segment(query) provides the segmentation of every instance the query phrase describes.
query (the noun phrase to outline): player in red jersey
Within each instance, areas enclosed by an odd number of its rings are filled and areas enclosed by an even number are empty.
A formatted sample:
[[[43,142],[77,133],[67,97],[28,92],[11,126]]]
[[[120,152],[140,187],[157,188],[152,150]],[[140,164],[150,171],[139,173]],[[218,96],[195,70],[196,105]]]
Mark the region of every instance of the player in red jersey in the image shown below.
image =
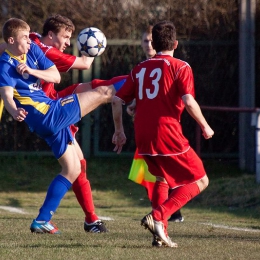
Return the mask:
[[[138,154],[138,150],[135,151],[135,152],[134,160],[133,160],[129,175],[129,179],[135,182],[140,183],[146,188],[147,194],[150,200],[151,200],[154,184],[153,179],[155,182],[155,177],[151,175],[151,174],[148,170],[143,173],[143,169],[147,169],[147,167],[145,161],[144,161],[142,156]],[[145,54],[147,59],[151,58],[156,55],[156,52],[152,45],[152,25],[149,25],[147,29],[143,32],[141,42],[141,46]],[[178,210],[172,214],[169,219],[169,221],[176,222],[182,222],[184,221],[184,217],[182,215],[180,210]],[[129,115],[134,117],[136,104],[135,99],[131,104],[127,106],[127,112]],[[137,182],[136,178],[138,174],[138,180]],[[154,242],[154,245],[156,245],[156,242]],[[137,161],[135,158],[138,158]],[[171,192],[171,189],[168,191]]]
[[[59,15],[55,15],[48,18],[44,23],[42,35],[35,33],[31,33],[30,36],[31,40],[35,42],[42,50],[45,54],[46,57],[53,61],[57,68],[61,72],[67,72],[71,69],[81,69],[79,70],[89,69],[94,59],[93,57],[80,56],[80,57],[64,53],[64,51],[70,44],[70,38],[75,29],[75,28],[71,20],[66,17]],[[86,232],[100,233],[101,232],[108,232],[103,222],[98,217],[95,212],[90,183],[87,177],[86,166],[87,168],[87,162],[79,145],[76,141],[76,145],[78,154],[81,164],[81,172],[79,176],[73,184],[72,188],[85,214],[84,228]],[[103,85],[109,86],[113,83],[116,91],[117,87],[122,85],[119,80],[126,78],[123,76],[121,77],[116,77],[111,80],[103,81],[105,80],[94,80],[91,82],[74,84],[60,91],[56,91],[53,84],[47,82],[43,84],[43,89],[48,96],[53,99],[61,98],[73,93],[77,93],[84,92]],[[78,129],[72,124],[71,129],[74,135]]]
[[[192,69],[186,62],[173,57],[174,50],[177,48],[176,31],[172,22],[164,21],[156,24],[153,28],[152,32],[153,46],[157,53],[155,57],[142,62],[135,66],[129,75],[124,85],[116,94],[112,101],[113,115],[115,127],[115,132],[111,141],[115,144],[114,152],[120,153],[126,140],[122,123],[122,104],[130,102],[135,98],[136,100],[136,110],[134,123],[136,144],[140,154],[144,157],[150,172],[156,177],[156,181],[152,198],[152,212],[144,217],[140,222],[164,245],[170,247],[177,247],[177,244],[171,241],[167,231],[168,219],[171,214],[179,209],[205,189],[208,185],[209,181],[204,168],[202,161],[190,146],[188,141],[183,134],[180,122],[182,112],[185,107],[188,112],[196,121],[200,125],[204,138],[208,139],[212,137],[214,132],[208,124],[203,115],[199,106],[194,97],[194,81]],[[168,195],[169,188],[174,190]]]

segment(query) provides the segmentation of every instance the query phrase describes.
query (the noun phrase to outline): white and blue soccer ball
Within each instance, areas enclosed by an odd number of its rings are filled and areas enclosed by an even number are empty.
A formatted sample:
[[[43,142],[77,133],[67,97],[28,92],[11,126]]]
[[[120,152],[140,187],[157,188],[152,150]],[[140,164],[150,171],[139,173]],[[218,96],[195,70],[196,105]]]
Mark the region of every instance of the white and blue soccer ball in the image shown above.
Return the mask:
[[[106,37],[103,32],[99,29],[94,27],[89,27],[84,29],[79,33],[79,34],[77,38],[77,46],[81,54],[90,57],[96,57],[101,55],[105,50],[107,43]]]

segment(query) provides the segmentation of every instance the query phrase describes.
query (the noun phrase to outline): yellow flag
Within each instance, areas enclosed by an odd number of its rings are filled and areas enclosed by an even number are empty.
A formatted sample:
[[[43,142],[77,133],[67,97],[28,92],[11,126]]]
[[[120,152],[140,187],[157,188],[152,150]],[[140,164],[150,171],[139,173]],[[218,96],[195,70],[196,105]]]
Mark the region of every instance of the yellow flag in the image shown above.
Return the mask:
[[[4,105],[3,99],[0,98],[0,123],[1,121],[3,111]]]

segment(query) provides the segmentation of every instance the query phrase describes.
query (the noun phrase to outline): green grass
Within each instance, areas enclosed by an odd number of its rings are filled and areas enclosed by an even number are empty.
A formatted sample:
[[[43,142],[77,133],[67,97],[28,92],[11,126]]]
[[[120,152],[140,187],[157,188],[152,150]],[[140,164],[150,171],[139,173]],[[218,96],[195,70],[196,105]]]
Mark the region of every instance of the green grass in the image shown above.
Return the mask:
[[[58,173],[60,168],[55,159],[46,157],[42,158],[36,157],[0,157],[0,206],[9,206],[21,208],[26,214],[11,213],[0,208],[0,259],[20,260],[27,259],[45,260],[52,259],[72,260],[77,259],[110,260],[123,259],[129,260],[160,259],[178,259],[183,260],[196,259],[259,259],[260,253],[260,187],[255,182],[255,176],[238,170],[235,162],[225,161],[205,161],[205,166],[210,179],[210,185],[206,190],[181,210],[186,220],[182,223],[169,223],[168,231],[171,238],[178,243],[179,248],[152,248],[151,244],[152,238],[149,232],[140,226],[140,219],[151,210],[144,188],[128,180],[127,178],[132,159],[119,156],[115,158],[90,158],[88,164],[88,175],[91,182],[97,215],[113,218],[105,223],[110,232],[106,234],[93,234],[85,233],[83,229],[84,214],[78,204],[72,191],[67,193],[53,219],[61,231],[62,235],[39,235],[31,234],[29,228],[32,219],[38,214],[38,210],[44,199],[47,187],[54,176]]]

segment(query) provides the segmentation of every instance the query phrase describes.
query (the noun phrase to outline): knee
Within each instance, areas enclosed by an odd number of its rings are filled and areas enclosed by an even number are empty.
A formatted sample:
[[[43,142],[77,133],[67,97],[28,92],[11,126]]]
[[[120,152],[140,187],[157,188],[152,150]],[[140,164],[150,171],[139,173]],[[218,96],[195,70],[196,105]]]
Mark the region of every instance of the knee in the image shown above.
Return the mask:
[[[197,184],[201,192],[207,188],[209,184],[209,180],[206,174],[204,177],[197,182]]]
[[[80,174],[81,170],[81,166],[79,160],[75,160],[74,162],[68,165],[67,166],[67,167],[62,168],[61,175],[62,175],[66,178],[72,183],[77,179]]]
[[[78,177],[80,175],[81,171],[81,165],[79,160],[78,159],[75,163],[74,169],[75,173],[77,176]]]
[[[162,177],[156,176],[156,181],[159,182],[167,183],[166,179]]]

